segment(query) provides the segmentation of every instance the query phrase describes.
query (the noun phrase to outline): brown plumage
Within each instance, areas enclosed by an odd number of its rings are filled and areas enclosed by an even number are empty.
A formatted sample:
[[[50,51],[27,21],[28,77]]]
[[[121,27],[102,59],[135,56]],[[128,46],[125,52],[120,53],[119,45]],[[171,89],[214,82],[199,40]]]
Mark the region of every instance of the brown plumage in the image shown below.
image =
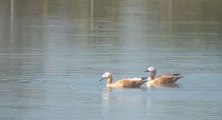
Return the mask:
[[[106,84],[107,87],[118,88],[135,88],[139,87],[146,82],[148,81],[141,78],[128,78],[116,81],[115,83],[112,83],[113,78],[111,73],[107,72],[106,71],[103,75],[101,80],[100,81],[105,79],[107,81]]]
[[[147,85],[148,87],[153,86],[159,86],[163,85],[162,86],[166,85],[173,84],[178,80],[181,78],[183,78],[183,76],[180,76],[182,75],[176,73],[174,74],[170,74],[159,76],[156,77],[156,73],[157,71],[154,67],[150,67],[144,72],[150,72],[148,79],[149,81],[148,80]]]

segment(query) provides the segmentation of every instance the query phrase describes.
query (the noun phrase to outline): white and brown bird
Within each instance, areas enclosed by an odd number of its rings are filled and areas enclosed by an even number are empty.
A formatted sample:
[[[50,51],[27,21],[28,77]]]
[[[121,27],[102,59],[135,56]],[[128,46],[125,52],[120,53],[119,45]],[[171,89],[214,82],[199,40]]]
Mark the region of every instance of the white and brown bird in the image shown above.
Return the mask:
[[[147,85],[148,87],[157,86],[165,86],[173,84],[175,84],[175,82],[181,78],[183,78],[183,76],[179,74],[176,73],[172,74],[167,74],[159,76],[156,77],[157,70],[155,69],[157,68],[152,67],[148,67],[146,71],[144,72],[149,72],[149,75],[147,79],[148,80]]]
[[[148,81],[142,78],[128,78],[119,80],[113,83],[113,78],[111,73],[110,72],[106,72],[102,75],[102,79],[100,79],[100,81],[105,80],[106,80],[106,85],[107,87],[116,88],[137,88],[139,87],[146,82]]]

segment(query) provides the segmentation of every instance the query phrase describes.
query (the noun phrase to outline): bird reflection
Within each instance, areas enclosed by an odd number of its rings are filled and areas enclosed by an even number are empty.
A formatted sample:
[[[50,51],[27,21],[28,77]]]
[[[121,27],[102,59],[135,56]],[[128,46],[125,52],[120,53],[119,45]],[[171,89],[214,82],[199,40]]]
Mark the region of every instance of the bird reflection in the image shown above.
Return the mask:
[[[152,89],[165,88],[180,88],[180,85],[175,83],[171,84],[166,84],[160,85],[150,86],[147,88]]]

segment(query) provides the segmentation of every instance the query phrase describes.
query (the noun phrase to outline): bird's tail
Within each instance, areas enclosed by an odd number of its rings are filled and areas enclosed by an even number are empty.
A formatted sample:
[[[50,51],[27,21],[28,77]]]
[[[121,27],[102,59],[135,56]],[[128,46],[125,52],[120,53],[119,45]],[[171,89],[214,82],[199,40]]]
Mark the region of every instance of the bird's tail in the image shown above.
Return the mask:
[[[142,81],[147,82],[148,82],[148,77],[141,77]]]
[[[180,80],[178,79],[183,78],[183,76],[179,74],[173,74],[174,78],[175,81]]]

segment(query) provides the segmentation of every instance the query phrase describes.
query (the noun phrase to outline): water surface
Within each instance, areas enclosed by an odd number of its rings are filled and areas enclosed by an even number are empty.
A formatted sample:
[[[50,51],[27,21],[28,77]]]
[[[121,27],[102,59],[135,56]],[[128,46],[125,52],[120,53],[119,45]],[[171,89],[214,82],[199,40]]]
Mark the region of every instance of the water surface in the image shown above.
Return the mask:
[[[205,119],[222,120],[222,71],[222,15],[220,14],[222,1],[218,0],[163,0],[141,0],[137,1],[133,0],[80,0],[10,0],[0,0],[0,7],[0,119],[9,120],[52,120],[71,119],[85,120],[89,119],[124,120],[132,120],[136,119],[141,120],[149,119],[156,120],[200,120]],[[158,70],[158,74],[171,73],[175,72],[183,74],[184,78],[178,81],[178,87],[170,87],[154,89],[150,89],[145,86],[138,89],[107,89],[104,82],[98,82],[104,71],[112,72],[115,80],[127,77],[139,77],[148,75],[144,71],[149,66],[155,66]]]

